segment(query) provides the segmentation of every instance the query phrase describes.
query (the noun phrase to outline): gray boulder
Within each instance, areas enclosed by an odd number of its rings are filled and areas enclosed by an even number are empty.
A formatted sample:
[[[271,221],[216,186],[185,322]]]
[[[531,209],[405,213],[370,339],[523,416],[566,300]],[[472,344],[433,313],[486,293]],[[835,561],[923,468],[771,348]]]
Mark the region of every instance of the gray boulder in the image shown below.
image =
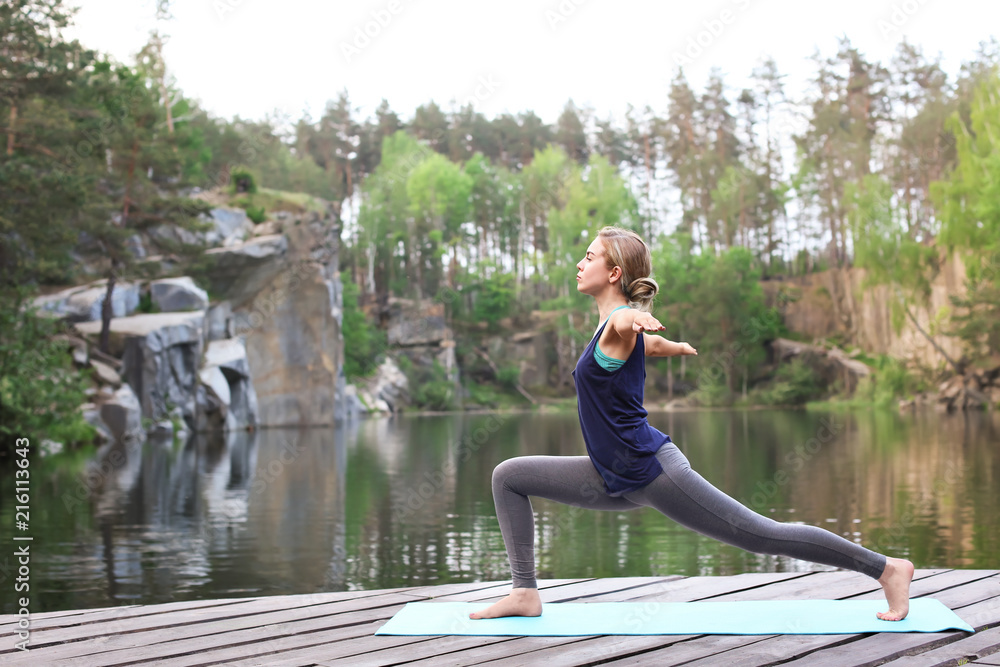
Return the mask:
[[[392,357],[387,356],[374,375],[361,381],[357,388],[358,397],[367,407],[369,412],[380,412],[384,413],[397,412],[409,402],[408,379]]]
[[[150,283],[150,294],[153,304],[162,312],[178,312],[205,309],[208,305],[208,296],[206,291],[197,286],[191,278],[186,277],[170,278],[155,280]]]
[[[427,300],[418,301],[393,297],[389,299],[389,318],[387,334],[387,343],[392,346],[406,346],[422,344],[435,344],[453,337],[453,333],[446,323],[444,302]]]
[[[211,291],[222,299],[231,300],[234,309],[245,303],[268,286],[287,266],[288,241],[284,235],[268,235],[254,238],[244,243],[228,247],[209,249],[204,256],[213,263],[208,272]]]
[[[100,321],[107,288],[107,281],[103,279],[86,285],[70,288],[54,294],[36,298],[33,303],[44,313],[73,322]],[[117,282],[112,294],[112,317],[124,317],[134,312],[139,306],[140,291],[138,284],[126,282]]]
[[[196,418],[196,391],[199,383],[198,374],[204,343],[205,314],[203,310],[186,313],[145,314],[111,320],[111,345],[113,353],[118,352],[122,358],[121,376],[135,391],[142,409],[141,415],[157,422],[172,413],[180,415],[193,429]],[[76,324],[77,330],[87,336],[95,337],[100,332],[100,322]]]
[[[176,246],[199,246],[204,245],[205,241],[204,237],[199,234],[175,224],[170,223],[166,223],[149,228],[146,233],[149,239],[153,241],[158,246],[165,249],[172,249]]]
[[[208,341],[213,341],[226,339],[231,337],[230,328],[230,322],[232,315],[232,307],[230,301],[222,301],[210,307],[207,313]]]
[[[204,366],[199,371],[200,384],[198,398],[200,409],[199,430],[214,430],[219,428],[230,430],[258,425],[257,397],[251,379],[246,347],[241,339],[210,341],[206,349]]]
[[[99,383],[109,385],[117,389],[122,383],[121,379],[117,371],[109,365],[98,360],[94,359],[90,359],[89,364],[94,371],[94,373]]]
[[[223,208],[217,208],[211,210],[208,220],[213,226],[203,234],[207,245],[228,247],[240,244],[253,234],[254,226],[243,209]]]
[[[142,413],[139,401],[132,389],[127,385],[122,385],[113,395],[100,406],[100,419],[107,427],[114,442],[137,442],[145,439],[145,434],[141,422]]]

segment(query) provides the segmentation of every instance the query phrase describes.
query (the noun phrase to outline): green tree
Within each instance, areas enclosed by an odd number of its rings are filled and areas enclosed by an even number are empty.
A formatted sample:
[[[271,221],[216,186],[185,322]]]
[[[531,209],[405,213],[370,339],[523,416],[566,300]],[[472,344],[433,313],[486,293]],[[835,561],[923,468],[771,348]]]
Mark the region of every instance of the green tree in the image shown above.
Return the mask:
[[[0,459],[10,455],[18,438],[29,437],[34,451],[43,439],[48,439],[65,444],[90,442],[95,431],[83,418],[80,407],[86,400],[87,377],[73,367],[66,345],[55,337],[60,327],[56,321],[40,316],[27,304],[28,290],[18,289],[0,311]]]
[[[344,369],[345,376],[349,381],[370,375],[377,366],[379,353],[386,349],[385,333],[367,318],[359,303],[359,288],[345,271],[341,273],[343,288],[343,303]]]
[[[699,389],[721,385],[724,391],[720,399],[728,402],[730,392],[740,391],[746,399],[752,370],[761,364],[765,355],[763,343],[776,335],[780,319],[774,309],[766,306],[762,289],[759,282],[760,274],[748,249],[738,246],[729,249],[717,257],[710,255],[699,255],[696,260],[698,281],[691,286],[691,300],[694,306],[690,311],[692,333],[689,340],[706,358],[699,376]]]
[[[949,121],[949,128],[955,136],[957,162],[946,178],[933,184],[931,190],[941,218],[941,231],[938,239],[950,248],[959,248],[966,252],[967,290],[966,297],[953,299],[953,304],[962,310],[955,318],[956,330],[966,343],[971,355],[976,359],[1000,352],[1000,74],[995,70],[977,87],[971,103],[968,122],[955,113]]]
[[[452,269],[456,266],[460,247],[466,246],[464,224],[468,221],[470,197],[473,183],[471,178],[458,166],[439,153],[432,153],[412,169],[407,180],[406,189],[412,223],[408,233],[416,252],[411,265],[415,269],[412,286],[418,299],[425,294],[435,295],[444,283],[442,258],[449,253],[453,256]],[[448,285],[452,286],[453,275],[449,275]]]
[[[360,259],[367,267],[361,272],[367,295],[407,293],[415,268],[410,265],[417,252],[407,226],[411,217],[407,185],[410,174],[430,153],[430,149],[422,145],[404,131],[399,131],[383,139],[381,163],[363,184],[361,194],[362,204],[358,217],[359,232],[358,237],[364,255]]]
[[[93,200],[92,154],[81,155],[87,145],[76,151],[88,122],[82,120],[90,110],[75,110],[76,83],[94,56],[76,42],[64,42],[59,33],[69,25],[73,11],[63,7],[61,0],[20,0],[0,6],[0,36],[4,61],[0,69],[0,122],[4,122],[6,143],[0,172],[3,194],[0,201],[0,288],[6,290],[25,283],[66,281],[71,268],[69,252],[78,238],[74,228]]]

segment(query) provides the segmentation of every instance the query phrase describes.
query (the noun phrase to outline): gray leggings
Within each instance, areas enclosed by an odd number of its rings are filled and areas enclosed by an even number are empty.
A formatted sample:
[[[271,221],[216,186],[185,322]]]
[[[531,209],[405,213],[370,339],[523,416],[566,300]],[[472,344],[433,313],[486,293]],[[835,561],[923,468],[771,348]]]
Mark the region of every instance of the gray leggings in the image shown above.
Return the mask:
[[[494,501],[512,572],[514,588],[535,588],[534,531],[533,513],[528,496],[535,496],[582,508],[616,511],[652,507],[681,525],[707,536],[752,552],[786,556],[860,572],[876,579],[880,577],[886,565],[885,557],[819,527],[778,522],[754,512],[714,487],[690,467],[688,460],[674,444],[668,442],[655,454],[664,471],[652,483],[616,498],[606,494],[601,478],[587,456],[530,456],[508,459],[495,468],[492,480]]]

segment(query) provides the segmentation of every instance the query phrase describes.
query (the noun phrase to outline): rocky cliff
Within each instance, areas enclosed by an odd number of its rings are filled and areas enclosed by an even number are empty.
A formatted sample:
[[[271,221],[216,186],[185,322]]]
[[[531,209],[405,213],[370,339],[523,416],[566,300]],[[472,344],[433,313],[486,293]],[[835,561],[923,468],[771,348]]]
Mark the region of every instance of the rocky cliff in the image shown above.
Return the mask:
[[[197,240],[218,245],[206,249],[208,293],[186,276],[150,280],[122,280],[114,294],[109,355],[96,350],[105,284],[102,280],[35,300],[43,312],[72,321],[81,338],[68,338],[78,365],[91,367],[96,383],[84,412],[106,440],[142,440],[149,429],[191,431],[230,430],[260,426],[328,425],[352,415],[343,373],[342,306],[338,256],[340,227],[332,211],[294,215],[279,213],[273,221],[254,227],[241,210],[217,209],[211,213],[216,225]],[[171,237],[171,230],[157,229],[134,239],[148,263],[169,267],[163,255],[156,255],[158,238]],[[150,312],[136,312],[143,297]]]
[[[885,354],[922,368],[934,370],[943,369],[947,362],[943,357],[900,309],[899,301],[891,288],[884,285],[866,286],[867,271],[859,268],[833,269],[790,279],[765,281],[763,285],[771,303],[782,310],[787,329],[814,339],[838,337],[843,344],[856,346],[870,354]],[[933,321],[943,309],[951,309],[950,295],[964,295],[965,267],[958,255],[942,258],[939,272],[932,282],[930,297],[924,302],[911,306],[910,311],[921,329],[934,335],[935,342],[954,360],[961,356],[961,341],[938,331]],[[893,324],[894,320],[902,324],[898,330]]]

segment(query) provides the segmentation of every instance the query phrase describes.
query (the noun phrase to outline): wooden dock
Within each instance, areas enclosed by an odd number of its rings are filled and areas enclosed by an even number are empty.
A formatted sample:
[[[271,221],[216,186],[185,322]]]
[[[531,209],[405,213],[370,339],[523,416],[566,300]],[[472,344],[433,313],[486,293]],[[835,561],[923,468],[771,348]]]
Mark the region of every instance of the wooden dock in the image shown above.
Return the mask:
[[[509,591],[510,583],[473,583],[395,589],[197,601],[32,614],[29,652],[16,651],[15,615],[0,616],[6,642],[0,649],[0,664],[11,666],[108,667],[138,664],[195,667],[212,665],[296,667],[300,666],[451,665],[633,665],[821,665],[835,667],[888,664],[910,667],[969,664],[1000,666],[1000,572],[993,570],[918,570],[912,588],[912,597],[933,596],[951,608],[978,631],[973,636],[963,632],[753,636],[689,635],[571,637],[378,637],[373,634],[407,602],[422,600],[495,601]],[[752,573],[735,576],[541,580],[542,602],[744,600],[785,599],[880,599],[877,582],[860,574],[840,571],[773,574]]]

